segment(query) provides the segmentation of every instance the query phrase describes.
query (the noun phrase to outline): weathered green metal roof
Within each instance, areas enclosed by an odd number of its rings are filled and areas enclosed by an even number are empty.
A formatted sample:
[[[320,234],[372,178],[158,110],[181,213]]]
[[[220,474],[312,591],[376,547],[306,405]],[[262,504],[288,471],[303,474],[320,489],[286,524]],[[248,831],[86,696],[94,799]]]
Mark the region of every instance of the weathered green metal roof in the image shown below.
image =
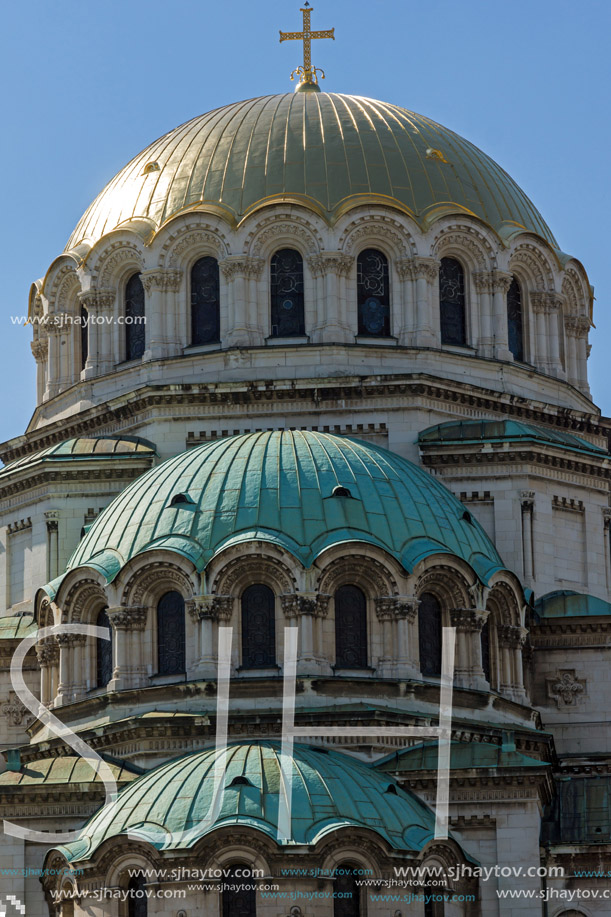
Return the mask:
[[[515,747],[479,742],[452,742],[450,752],[451,770],[502,768],[520,768],[547,767],[549,764],[516,751]],[[398,752],[390,754],[375,764],[378,769],[387,772],[438,771],[438,744],[434,742],[420,744]]]
[[[35,633],[38,628],[33,616],[27,614],[22,615],[17,615],[0,617],[0,640],[11,639],[22,639]]]
[[[153,456],[157,453],[155,445],[147,440],[138,437],[122,436],[101,436],[97,437],[78,437],[66,440],[48,447],[40,451],[20,458],[0,469],[0,477],[39,463],[48,462],[71,462],[77,460],[130,458],[134,457]]]
[[[376,202],[399,207],[426,227],[435,218],[451,213],[467,213],[482,219],[505,238],[523,231],[536,233],[557,249],[557,244],[547,224],[527,196],[499,165],[468,141],[438,123],[398,106],[362,97],[322,92],[272,95],[231,104],[197,117],[166,134],[142,151],[109,182],[84,214],[67,244],[66,250],[94,245],[102,236],[132,221],[142,221],[152,232],[176,214],[199,207],[220,208],[230,220],[238,220],[256,207],[274,201],[293,201],[309,207],[332,221],[349,207]]]
[[[99,765],[94,762],[89,764],[87,760],[77,755],[64,755],[57,757],[51,757],[29,762],[23,765],[19,771],[5,770],[0,776],[0,790],[9,787],[31,787],[70,784],[89,784],[102,782],[99,772]],[[137,768],[132,769],[129,765],[107,761],[108,766],[112,773],[117,783],[127,783],[137,778],[142,772]]]
[[[541,618],[604,616],[611,616],[611,604],[596,596],[569,591],[555,591],[542,596],[536,600],[534,607],[536,614]]]
[[[279,742],[261,741],[227,746],[226,750],[212,748],[171,761],[134,781],[122,790],[115,801],[104,806],[82,829],[80,839],[58,848],[71,863],[89,859],[104,840],[125,834],[138,835],[160,849],[179,849],[191,846],[208,833],[222,826],[251,827],[276,840],[278,827],[279,796],[282,777]],[[310,845],[339,828],[362,827],[374,831],[396,850],[419,851],[434,836],[434,814],[418,797],[400,787],[392,778],[353,758],[331,750],[295,744],[291,765],[292,781],[292,801],[291,844]],[[225,788],[217,816],[207,825],[203,822],[220,787]],[[219,782],[215,769],[217,758],[224,763],[224,774]]]
[[[276,431],[241,435],[207,443],[164,462],[134,481],[99,515],[69,561],[68,570],[81,566],[94,567],[111,581],[130,558],[150,549],[168,549],[189,558],[200,571],[218,551],[238,542],[264,540],[280,545],[309,567],[323,550],[338,543],[360,541],[380,546],[411,571],[418,562],[431,554],[450,553],[468,562],[484,583],[504,564],[486,533],[445,486],[418,466],[383,448],[348,438],[307,431]],[[332,495],[337,486],[349,489],[351,496]]]
[[[531,441],[553,445],[563,449],[591,454],[600,458],[609,457],[608,451],[591,443],[579,436],[563,431],[553,430],[533,424],[512,420],[483,420],[481,421],[451,421],[435,425],[420,432],[418,438],[419,443],[426,444],[436,443],[451,444],[459,444],[485,442],[498,442]]]

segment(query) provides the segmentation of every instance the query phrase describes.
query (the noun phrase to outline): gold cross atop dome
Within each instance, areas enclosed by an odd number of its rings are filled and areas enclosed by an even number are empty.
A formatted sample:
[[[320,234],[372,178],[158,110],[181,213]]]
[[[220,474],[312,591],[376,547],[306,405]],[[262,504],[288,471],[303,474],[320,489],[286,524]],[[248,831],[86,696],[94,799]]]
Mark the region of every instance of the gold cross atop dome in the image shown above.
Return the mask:
[[[295,91],[319,91],[317,73],[320,72],[321,78],[325,78],[324,71],[312,66],[311,55],[311,41],[315,39],[334,38],[334,29],[318,31],[311,31],[311,14],[314,10],[310,6],[308,0],[301,9],[303,16],[303,32],[280,32],[280,42],[288,40],[303,40],[303,51],[304,57],[303,66],[295,69],[291,75],[291,81],[297,73],[300,79]]]

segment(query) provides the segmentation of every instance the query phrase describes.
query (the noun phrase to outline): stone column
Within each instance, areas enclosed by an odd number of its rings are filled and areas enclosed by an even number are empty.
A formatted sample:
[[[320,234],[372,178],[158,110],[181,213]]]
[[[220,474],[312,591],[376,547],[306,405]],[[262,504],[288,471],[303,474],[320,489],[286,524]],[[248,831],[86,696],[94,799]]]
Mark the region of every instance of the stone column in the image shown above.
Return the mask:
[[[142,640],[140,636],[145,629],[149,610],[144,606],[117,606],[106,609],[112,631],[113,655],[114,666],[112,678],[108,685],[109,692],[138,687],[145,683],[146,673],[146,665],[143,656]]]
[[[186,609],[194,622],[198,625],[199,633],[197,660],[195,664],[195,673],[199,679],[218,679],[218,630],[219,624],[226,624],[231,620],[235,599],[230,595],[201,595],[186,602]]]
[[[523,573],[525,582],[532,588],[535,575],[534,554],[533,525],[533,520],[535,493],[534,491],[522,491],[520,494],[521,512],[522,540]]]
[[[62,706],[72,702],[84,693],[83,664],[83,649],[86,643],[86,635],[72,633],[57,634],[56,639],[59,650],[59,681],[55,701],[55,706]]]
[[[576,369],[577,380],[576,385],[584,394],[589,394],[589,389],[587,373],[587,360],[589,355],[588,338],[590,323],[589,319],[585,316],[577,316],[575,324]]]
[[[528,632],[520,626],[504,624],[497,626],[497,640],[501,662],[500,681],[501,692],[508,697],[518,702],[524,702],[526,698],[524,683],[522,663],[522,649]]]
[[[315,633],[315,623],[327,615],[330,595],[314,593],[288,593],[280,596],[283,612],[287,620],[294,620],[299,629],[300,638],[297,661],[297,675],[305,675],[328,674],[332,671],[329,661],[323,656],[323,648],[320,642],[320,633]]]
[[[88,339],[87,358],[82,374],[82,378],[87,379],[110,372],[118,359],[113,352],[114,330],[112,320],[116,297],[114,291],[93,289],[79,294],[80,305],[86,309],[88,319],[87,332]]]
[[[55,688],[53,674],[53,669],[57,666],[59,659],[59,652],[57,643],[43,643],[36,646],[36,652],[41,672],[40,697],[41,702],[44,706],[48,707],[52,706],[55,698]]]
[[[60,391],[61,385],[61,354],[62,338],[65,338],[65,329],[62,324],[65,320],[65,315],[60,314],[51,316],[47,326],[48,336],[47,365],[45,399],[49,399],[53,397]]]
[[[411,301],[416,303],[415,313],[414,330],[411,334],[410,345],[418,347],[440,347],[439,302],[433,303],[433,292],[438,282],[440,262],[436,259],[425,257],[418,257],[409,259],[402,259],[398,264],[397,269],[402,277],[411,279],[412,285],[412,292]],[[415,297],[412,293],[415,284]]]
[[[226,326],[221,328],[221,338],[225,347],[244,347],[262,343],[266,334],[259,320],[257,297],[253,296],[256,286],[253,282],[262,271],[264,263],[262,259],[237,255],[228,257],[220,263],[220,268],[227,283],[227,305]]]
[[[536,333],[535,338],[535,357],[534,361],[538,369],[543,372],[549,372],[549,360],[547,324],[546,316],[548,305],[548,294],[543,291],[535,291],[530,294],[530,300],[533,312],[535,315]]]
[[[55,579],[59,574],[59,554],[58,535],[59,511],[55,510],[44,512],[47,532],[47,581]]]
[[[45,396],[47,373],[48,349],[49,351],[48,341],[48,337],[40,338],[31,342],[30,347],[36,362],[37,372],[36,380],[37,394],[37,404],[41,404]]]
[[[493,272],[487,271],[473,273],[474,284],[478,293],[479,307],[479,324],[480,332],[478,344],[478,351],[482,356],[490,358],[494,356],[493,314],[492,305],[492,297],[494,290],[494,277]]]
[[[178,316],[171,313],[169,306],[170,294],[180,283],[181,276],[179,271],[173,270],[161,270],[157,269],[141,273],[141,278],[146,295],[145,306],[145,315],[146,319],[145,332],[146,348],[143,357],[144,361],[161,359],[168,356],[168,327],[178,325]]]
[[[512,274],[498,270],[491,271],[493,301],[492,306],[492,327],[494,342],[494,357],[500,360],[513,361],[513,356],[509,350],[508,339],[507,294],[513,278]]]
[[[456,686],[468,689],[488,691],[489,687],[483,671],[482,661],[481,632],[489,613],[483,609],[463,608],[450,609],[451,625],[457,629],[456,652],[454,682]]]
[[[556,377],[564,379],[566,375],[563,369],[562,365],[560,349],[560,330],[559,317],[564,298],[559,294],[549,292],[547,302],[548,338],[549,343],[548,347],[549,357],[549,372]]]
[[[603,523],[603,544],[605,571],[605,580],[607,590],[611,590],[611,507],[602,507]]]
[[[419,678],[418,640],[416,622],[420,600],[414,596],[383,596],[375,599],[376,616],[380,622],[382,630],[383,653],[379,659],[378,670],[383,677],[393,677],[403,679]]]
[[[310,332],[306,323],[306,332],[311,333],[312,340],[316,342],[322,341],[345,342],[353,341],[357,330],[355,302],[355,320],[352,324],[346,312],[346,304],[342,281],[347,277],[354,263],[354,257],[339,251],[323,251],[308,257],[308,264],[313,278],[317,281],[316,312],[315,320]]]
[[[566,358],[566,365],[567,381],[574,386],[578,387],[579,383],[576,336],[578,320],[576,316],[566,315],[564,319],[567,351]]]

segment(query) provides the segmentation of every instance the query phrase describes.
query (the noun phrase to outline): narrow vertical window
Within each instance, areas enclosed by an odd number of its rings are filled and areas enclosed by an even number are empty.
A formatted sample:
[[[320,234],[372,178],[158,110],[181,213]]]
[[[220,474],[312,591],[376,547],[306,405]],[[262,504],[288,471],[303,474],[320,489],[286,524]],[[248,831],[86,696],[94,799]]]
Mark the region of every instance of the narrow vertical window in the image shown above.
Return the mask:
[[[357,261],[357,296],[358,318],[358,334],[362,336],[384,337],[390,336],[390,307],[389,274],[388,260],[382,252],[374,249],[366,249],[359,254]]]
[[[109,620],[106,609],[102,609],[98,614],[96,620],[96,626],[102,628],[107,628],[111,639],[107,640],[100,637],[96,638],[96,688],[104,687],[108,684],[112,677],[113,665],[112,642],[112,633]]]
[[[145,294],[140,274],[136,273],[130,277],[126,284],[125,295],[125,357],[127,361],[141,358],[145,349]]]
[[[339,588],[335,594],[335,628],[336,650],[336,667],[341,668],[367,668],[367,618],[366,599],[363,593],[358,587],[351,585],[346,585]]]
[[[131,877],[128,884],[128,904],[127,911],[128,917],[147,917],[148,913],[148,907],[146,893],[146,884],[144,875],[141,873],[136,876]]]
[[[441,330],[441,343],[460,346],[466,344],[465,297],[465,290],[464,271],[460,262],[453,258],[445,257],[441,259],[439,279],[440,318]]]
[[[273,337],[284,337],[305,335],[304,300],[303,260],[299,252],[291,249],[283,249],[276,252],[271,259],[271,333]]]
[[[176,591],[169,591],[162,596],[157,607],[157,637],[158,675],[168,675],[183,674],[185,670],[185,604],[182,595]]]
[[[273,591],[264,584],[256,584],[248,587],[242,595],[241,605],[242,619],[242,665],[246,668],[262,668],[276,665],[275,636],[275,597]]]
[[[191,272],[191,344],[200,345],[218,342],[220,338],[219,277],[219,265],[215,258],[207,256],[198,260],[193,266]]]
[[[88,313],[86,308],[82,305],[80,307],[80,320],[81,324],[80,333],[80,358],[81,370],[84,369],[88,358],[89,333],[88,324]]]
[[[361,912],[360,899],[361,888],[357,883],[358,872],[353,865],[344,863],[336,872],[333,893],[333,917],[360,917]]]
[[[224,882],[224,889],[222,893],[222,917],[256,917],[256,891],[252,879],[241,879],[243,869],[238,871],[237,865],[230,868],[229,873]]]
[[[418,611],[420,669],[422,674],[428,676],[436,676],[441,674],[442,648],[442,617],[440,604],[436,597],[429,593],[424,593],[420,598],[420,603]]]
[[[516,361],[523,362],[524,358],[523,321],[522,295],[520,285],[514,276],[510,285],[507,295],[508,344],[510,352],[512,353]]]
[[[490,625],[488,617],[482,628],[481,635],[482,666],[486,680],[491,684],[491,663],[490,640]]]

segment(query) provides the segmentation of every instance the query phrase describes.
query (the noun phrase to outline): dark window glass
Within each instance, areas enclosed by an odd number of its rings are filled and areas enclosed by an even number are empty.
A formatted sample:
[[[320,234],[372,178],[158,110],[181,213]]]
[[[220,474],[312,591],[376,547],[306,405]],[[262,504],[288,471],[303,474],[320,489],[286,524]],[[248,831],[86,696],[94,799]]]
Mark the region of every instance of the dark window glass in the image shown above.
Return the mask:
[[[182,595],[176,591],[170,591],[163,595],[159,601],[157,608],[158,674],[163,675],[181,674],[185,672],[185,604]]]
[[[148,913],[148,908],[145,887],[145,880],[144,875],[140,874],[130,878],[128,885],[128,917],[147,917]]]
[[[206,256],[200,259],[194,264],[191,273],[191,344],[196,345],[218,342],[220,338],[219,287],[219,267],[216,258]]]
[[[420,603],[418,612],[419,634],[419,653],[421,674],[429,676],[441,675],[442,645],[442,621],[441,608],[439,602],[435,596],[425,592],[420,598]]]
[[[390,336],[390,305],[388,260],[384,254],[374,249],[366,249],[359,254],[357,261],[358,335],[367,336]]]
[[[145,311],[145,298],[144,289],[139,272],[131,276],[126,285],[125,296],[125,326],[126,360],[134,360],[142,357],[145,349],[145,325],[144,321]]]
[[[425,895],[428,900],[425,900],[424,917],[444,917],[444,905],[443,900],[431,900],[438,896],[442,897],[444,892],[441,886],[431,886],[425,886]]]
[[[271,260],[271,335],[280,337],[301,335],[305,334],[304,303],[303,262],[300,252],[290,249],[283,249],[276,252]]]
[[[490,643],[490,632],[489,617],[484,624],[481,633],[482,666],[485,677],[490,684],[491,682],[491,666]]]
[[[366,597],[357,586],[347,585],[339,588],[335,594],[335,628],[336,650],[336,666],[343,668],[362,668],[367,666],[367,620]]]
[[[81,369],[84,369],[88,356],[88,349],[89,337],[87,320],[88,318],[88,313],[86,308],[81,305],[80,310],[80,317],[81,325],[80,332],[81,354]]]
[[[255,584],[247,588],[243,593],[241,602],[242,612],[242,665],[246,668],[258,668],[276,665],[275,638],[275,597],[273,591],[264,584]]]
[[[111,679],[113,670],[112,640],[106,640],[98,637],[96,640],[96,687],[105,687]],[[112,637],[109,619],[105,608],[99,612],[96,621],[96,627],[107,628]]]
[[[466,344],[465,317],[465,295],[464,272],[461,263],[453,258],[441,258],[439,282],[441,337],[442,344],[461,345]]]
[[[524,361],[523,334],[523,317],[521,288],[514,276],[507,294],[508,341],[509,350],[513,355],[515,360],[520,361]]]
[[[334,884],[334,902],[333,911],[334,917],[360,917],[361,912],[360,903],[360,888],[357,884],[357,874],[355,868],[349,864],[342,864],[337,871]]]
[[[237,867],[232,867],[229,875],[224,881],[225,888],[222,894],[222,917],[256,917],[256,892],[253,880],[248,878],[244,879],[235,875]]]

